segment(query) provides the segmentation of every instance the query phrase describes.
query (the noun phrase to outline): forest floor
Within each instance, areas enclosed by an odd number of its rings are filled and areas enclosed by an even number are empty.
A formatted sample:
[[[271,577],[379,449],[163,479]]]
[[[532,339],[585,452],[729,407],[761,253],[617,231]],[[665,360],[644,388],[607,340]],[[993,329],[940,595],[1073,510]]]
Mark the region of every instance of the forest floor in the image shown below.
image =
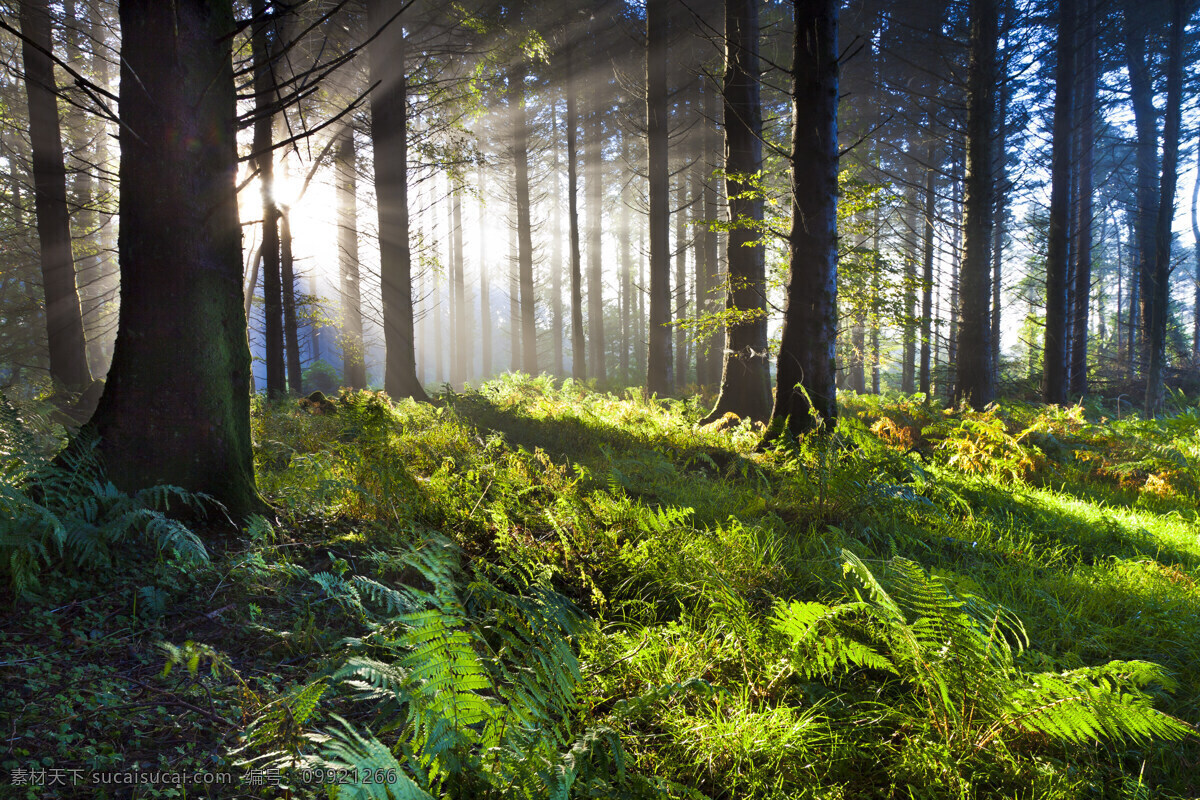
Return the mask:
[[[216,510],[192,527],[206,551],[154,509],[195,499],[166,491],[130,499],[110,489],[88,463],[36,494],[15,462],[16,443],[49,451],[59,432],[28,410],[7,421],[0,506],[21,523],[0,529],[0,687],[0,797],[325,797],[337,797],[1172,798],[1200,796],[1200,668],[1200,410],[1183,408],[1161,420],[1116,419],[1099,404],[1057,410],[1009,403],[989,412],[944,411],[911,398],[847,397],[836,432],[760,453],[756,427],[729,420],[702,429],[700,403],[595,393],[575,384],[508,376],[432,405],[390,401],[371,392],[255,406],[254,423],[258,485],[276,512],[233,530]]]

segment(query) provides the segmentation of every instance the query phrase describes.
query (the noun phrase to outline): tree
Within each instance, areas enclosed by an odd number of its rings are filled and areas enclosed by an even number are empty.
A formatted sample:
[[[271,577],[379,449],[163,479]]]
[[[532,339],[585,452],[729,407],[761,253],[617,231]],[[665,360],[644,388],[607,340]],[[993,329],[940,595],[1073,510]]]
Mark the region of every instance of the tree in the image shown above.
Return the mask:
[[[664,396],[672,393],[674,382],[670,328],[671,315],[669,223],[668,128],[666,83],[667,13],[665,0],[646,0],[647,162],[649,189],[649,336],[647,366],[647,390],[653,395]]]
[[[570,268],[572,357],[572,378],[581,381],[586,379],[586,344],[583,324],[582,277],[578,204],[578,149],[577,145],[578,115],[577,111],[578,93],[577,77],[572,57],[573,43],[568,43],[565,52],[566,88],[566,123],[568,186],[568,212]]]
[[[837,104],[838,94],[838,0],[793,0],[795,19],[793,54],[792,146],[790,155],[792,220],[789,236],[790,256],[786,304],[778,358],[776,394],[767,438],[779,437],[786,430],[792,437],[832,422],[836,415],[836,367],[834,359],[837,334],[837,205],[838,182]]]
[[[253,148],[260,187],[263,223],[262,254],[265,321],[264,325],[267,396],[277,398],[286,394],[286,373],[284,352],[283,303],[283,286],[281,274],[280,210],[275,200],[274,175],[273,128],[275,110],[275,91],[274,70],[269,39],[266,0],[253,0],[251,5],[253,29],[251,40],[254,79],[253,84],[255,102]]]
[[[1076,216],[1076,246],[1074,250],[1074,278],[1069,361],[1070,366],[1069,389],[1072,394],[1083,396],[1087,391],[1088,327],[1092,281],[1093,193],[1094,128],[1097,90],[1096,65],[1097,51],[1094,0],[1083,0],[1079,9],[1080,23],[1076,29],[1080,39],[1077,51],[1076,129],[1078,138]]]
[[[347,124],[341,131],[335,153],[335,167],[337,176],[338,220],[338,241],[342,324],[341,347],[343,358],[343,379],[352,389],[363,389],[366,385],[360,279],[357,216],[357,166],[354,130]]]
[[[1174,200],[1178,176],[1178,157],[1182,110],[1183,78],[1183,38],[1189,15],[1189,0],[1171,0],[1171,25],[1168,44],[1166,105],[1163,135],[1162,171],[1154,233],[1154,255],[1145,303],[1150,309],[1144,316],[1146,327],[1145,339],[1148,357],[1144,414],[1152,418],[1161,408],[1164,398],[1164,377],[1166,357],[1166,331],[1169,308],[1169,288]]]
[[[44,0],[20,0],[20,24],[23,36],[22,52],[29,109],[29,126],[32,145],[32,171],[50,360],[50,376],[60,386],[76,391],[83,390],[91,381],[73,254],[67,201],[66,178],[51,53],[51,25],[48,3]]]
[[[522,350],[520,364],[523,371],[533,375],[537,375],[537,339],[533,271],[533,251],[530,212],[530,191],[528,142],[529,134],[526,114],[524,84],[526,71],[523,64],[515,62],[508,68],[509,98],[513,143],[516,219],[515,219],[518,247],[518,260],[519,306]],[[515,331],[519,321],[514,317],[511,323]]]
[[[1149,31],[1141,3],[1128,0],[1123,4],[1125,50],[1136,136],[1135,153],[1136,177],[1136,204],[1133,215],[1134,241],[1134,279],[1130,289],[1138,319],[1135,324],[1131,318],[1130,364],[1132,373],[1143,374],[1148,365],[1147,334],[1152,325],[1150,317],[1153,303],[1151,281],[1155,255],[1155,224],[1158,214],[1156,186],[1158,177],[1156,111],[1153,101],[1153,82],[1146,54],[1146,41]]]
[[[587,222],[588,288],[588,337],[591,350],[591,376],[601,383],[607,379],[606,360],[606,344],[604,320],[602,239],[604,208],[604,172],[603,139],[605,108],[605,90],[608,86],[606,60],[598,40],[598,31],[591,30],[593,61],[589,77],[592,90],[589,94],[590,108],[585,120],[584,155],[585,190],[588,211]],[[594,27],[602,17],[600,12],[591,16]]]
[[[429,400],[417,377],[414,338],[414,323],[407,177],[408,165],[407,85],[404,30],[398,18],[404,7],[400,0],[368,0],[368,27],[379,34],[369,46],[370,80],[375,87],[370,96],[370,104],[380,247],[380,266],[384,337],[386,352],[385,389],[392,398],[410,397],[419,401]]]
[[[730,412],[742,417],[764,422],[771,414],[767,338],[764,248],[758,241],[763,215],[763,201],[754,184],[762,165],[762,114],[760,97],[758,47],[759,29],[757,4],[752,0],[725,0],[726,50],[724,85],[724,107],[726,195],[729,199],[730,228],[727,240],[727,343],[724,355],[720,393],[710,421]],[[829,340],[829,353],[832,378],[833,339]],[[822,307],[826,297],[817,301]]]
[[[123,0],[119,7],[122,35],[120,98],[120,231],[121,307],[113,363],[97,409],[88,427],[99,436],[99,451],[112,481],[125,491],[165,483],[210,494],[237,517],[263,509],[254,484],[249,412],[250,360],[242,298],[241,236],[236,193],[235,95],[231,56],[234,21],[230,0],[180,0],[168,5],[155,0]]]
[[[999,35],[997,0],[971,0],[970,59],[968,69],[968,107],[964,209],[964,256],[960,273],[961,322],[955,391],[956,399],[967,400],[977,411],[995,399],[991,338],[991,263],[993,196],[994,133],[996,70],[996,55]]]
[[[1048,404],[1065,404],[1067,397],[1067,295],[1071,141],[1073,112],[1075,0],[1063,0],[1059,5],[1056,81],[1053,119],[1050,214],[1046,261],[1046,313],[1043,364],[1043,399]]]

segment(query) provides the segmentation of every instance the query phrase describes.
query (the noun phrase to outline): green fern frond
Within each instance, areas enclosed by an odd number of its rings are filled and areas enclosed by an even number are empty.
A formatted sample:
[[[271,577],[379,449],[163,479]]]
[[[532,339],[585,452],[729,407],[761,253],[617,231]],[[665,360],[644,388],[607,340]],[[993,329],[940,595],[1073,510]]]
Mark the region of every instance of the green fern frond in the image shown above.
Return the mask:
[[[359,782],[340,786],[338,796],[358,800],[432,800],[432,796],[413,781],[387,747],[372,736],[362,736],[343,718],[332,715],[338,726],[327,731],[321,745],[320,758],[306,760],[306,766],[349,772],[359,775]]]

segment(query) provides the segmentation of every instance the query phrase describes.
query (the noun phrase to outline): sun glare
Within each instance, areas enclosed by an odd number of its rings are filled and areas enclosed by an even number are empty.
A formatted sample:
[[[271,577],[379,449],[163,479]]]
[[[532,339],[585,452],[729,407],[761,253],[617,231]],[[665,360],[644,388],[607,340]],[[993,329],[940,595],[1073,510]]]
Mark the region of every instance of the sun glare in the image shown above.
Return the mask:
[[[275,198],[278,205],[288,213],[296,258],[294,268],[302,282],[301,291],[316,294],[330,301],[330,287],[336,285],[338,264],[336,218],[337,210],[336,190],[329,170],[319,170],[305,187],[305,182],[310,165],[293,162],[286,164],[277,160],[274,175]],[[261,199],[261,182],[256,177],[244,187],[239,196],[239,209],[243,222],[256,222],[245,229],[247,247],[254,247],[261,239],[262,204]]]

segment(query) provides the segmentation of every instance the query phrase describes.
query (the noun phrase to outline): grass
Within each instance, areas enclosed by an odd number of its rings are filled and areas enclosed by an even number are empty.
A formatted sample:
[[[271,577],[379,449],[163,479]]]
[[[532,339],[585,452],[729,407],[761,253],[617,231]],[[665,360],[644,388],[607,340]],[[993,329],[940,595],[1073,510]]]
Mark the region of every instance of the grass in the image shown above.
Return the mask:
[[[49,558],[38,587],[10,597],[1,625],[0,682],[17,688],[0,699],[0,767],[17,768],[231,770],[244,796],[276,796],[275,777],[304,797],[327,791],[286,766],[325,763],[340,719],[382,750],[435,796],[659,796],[787,798],[1190,797],[1200,795],[1200,741],[1149,707],[1194,725],[1200,718],[1200,563],[1197,412],[1185,410],[1169,420],[1108,419],[1102,406],[1057,410],[1010,403],[987,413],[933,409],[913,398],[848,398],[835,434],[758,453],[759,430],[747,424],[705,430],[699,403],[595,393],[578,384],[509,376],[427,406],[367,393],[342,396],[329,407],[259,403],[254,414],[257,480],[278,512],[231,535],[212,523],[193,526],[209,549],[203,564],[126,537],[114,543],[103,570],[78,570],[70,559]],[[340,671],[350,658],[404,658],[414,628],[387,599],[394,591],[438,595],[496,679],[488,697],[522,684],[505,637],[541,619],[531,610],[501,618],[480,587],[498,586],[488,597],[559,597],[583,616],[569,638],[579,680],[544,666],[546,680],[570,684],[553,737],[503,738],[504,759],[479,756],[482,728],[458,725],[463,740],[434,759],[429,739],[387,719]],[[229,788],[156,784],[126,790],[77,787],[75,797],[225,797]],[[444,540],[457,552],[452,587],[415,568],[411,554]],[[1058,724],[1030,698],[1061,683],[1082,698],[1057,701],[1080,714]],[[1068,735],[1114,696],[1113,728]],[[794,602],[818,616],[785,634],[774,620]],[[258,787],[243,779],[267,763],[284,767]],[[41,789],[4,786],[16,796],[41,797]]]

